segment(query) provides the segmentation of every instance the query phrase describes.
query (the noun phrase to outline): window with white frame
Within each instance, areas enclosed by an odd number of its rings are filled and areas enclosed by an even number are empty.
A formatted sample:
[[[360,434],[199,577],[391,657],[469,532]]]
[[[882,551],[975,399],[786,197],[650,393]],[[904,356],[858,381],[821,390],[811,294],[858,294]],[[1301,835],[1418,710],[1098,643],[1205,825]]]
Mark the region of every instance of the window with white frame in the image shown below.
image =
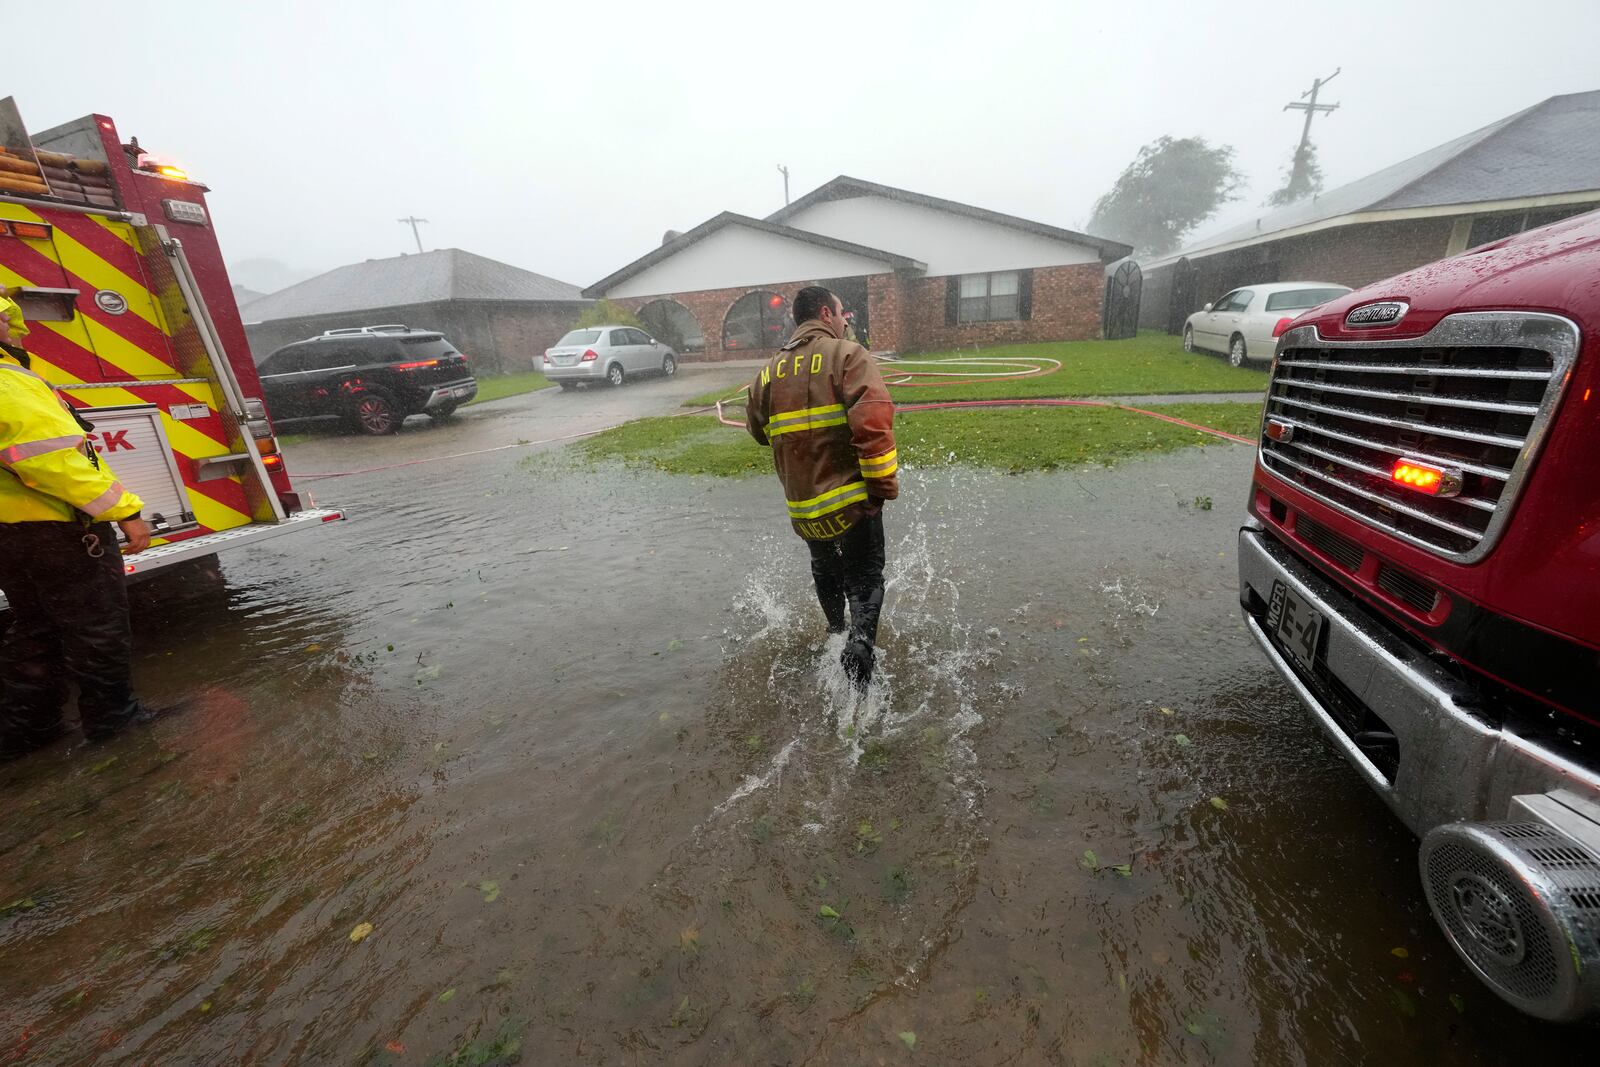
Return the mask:
[[[959,280],[958,323],[971,323],[1020,319],[1021,311],[1019,275],[1017,270],[984,274],[962,275]]]

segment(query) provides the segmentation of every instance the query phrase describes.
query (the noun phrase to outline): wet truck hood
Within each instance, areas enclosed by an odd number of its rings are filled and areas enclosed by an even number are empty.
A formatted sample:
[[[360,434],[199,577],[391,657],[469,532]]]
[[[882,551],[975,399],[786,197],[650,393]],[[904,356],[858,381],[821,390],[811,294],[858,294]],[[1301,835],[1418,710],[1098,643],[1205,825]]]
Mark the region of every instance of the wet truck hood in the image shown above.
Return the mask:
[[[1462,310],[1541,310],[1563,315],[1575,321],[1583,331],[1585,351],[1600,328],[1600,211],[1595,211],[1431,263],[1345,295],[1294,321],[1292,328],[1314,323],[1324,338],[1406,338],[1423,335],[1447,315]],[[1345,329],[1345,315],[1356,306],[1384,300],[1404,300],[1410,308],[1401,322],[1391,329]]]
[[[1446,560],[1334,515],[1328,524],[1366,542],[1388,558],[1493,611],[1592,648],[1600,648],[1600,616],[1588,592],[1600,584],[1600,480],[1594,475],[1600,460],[1600,212],[1592,212],[1418,268],[1340,297],[1295,320],[1290,329],[1314,324],[1323,338],[1377,340],[1420,337],[1451,313],[1471,311],[1517,310],[1553,313],[1573,321],[1580,329],[1578,356],[1553,421],[1518,497],[1512,521],[1498,544],[1482,561],[1468,565]],[[1385,300],[1405,301],[1410,308],[1396,326],[1350,330],[1344,325],[1346,315],[1358,306]],[[1258,465],[1257,479],[1282,484]]]

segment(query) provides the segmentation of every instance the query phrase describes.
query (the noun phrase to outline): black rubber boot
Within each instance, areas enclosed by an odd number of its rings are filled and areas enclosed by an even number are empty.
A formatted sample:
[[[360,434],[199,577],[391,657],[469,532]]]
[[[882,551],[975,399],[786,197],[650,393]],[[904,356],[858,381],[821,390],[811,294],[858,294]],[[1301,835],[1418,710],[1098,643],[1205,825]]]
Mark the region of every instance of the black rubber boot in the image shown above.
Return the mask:
[[[875,651],[872,644],[854,635],[846,644],[841,656],[841,664],[849,681],[859,693],[865,693],[870,683],[874,671],[875,661]]]

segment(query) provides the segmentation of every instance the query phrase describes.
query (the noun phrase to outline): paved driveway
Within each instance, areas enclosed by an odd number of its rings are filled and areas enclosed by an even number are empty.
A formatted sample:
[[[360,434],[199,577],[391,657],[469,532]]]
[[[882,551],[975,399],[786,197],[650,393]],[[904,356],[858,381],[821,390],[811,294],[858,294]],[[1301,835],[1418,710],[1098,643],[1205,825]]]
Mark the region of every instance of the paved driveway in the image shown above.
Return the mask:
[[[753,365],[744,362],[686,365],[672,378],[639,379],[617,389],[595,386],[568,392],[555,387],[463,408],[448,422],[441,425],[424,416],[411,417],[396,436],[370,437],[346,433],[336,424],[289,424],[280,428],[280,433],[309,436],[284,447],[291,478],[404,463],[418,459],[531,442],[543,442],[604,429],[641,417],[682,413],[682,401],[724,385],[732,392],[750,376]]]

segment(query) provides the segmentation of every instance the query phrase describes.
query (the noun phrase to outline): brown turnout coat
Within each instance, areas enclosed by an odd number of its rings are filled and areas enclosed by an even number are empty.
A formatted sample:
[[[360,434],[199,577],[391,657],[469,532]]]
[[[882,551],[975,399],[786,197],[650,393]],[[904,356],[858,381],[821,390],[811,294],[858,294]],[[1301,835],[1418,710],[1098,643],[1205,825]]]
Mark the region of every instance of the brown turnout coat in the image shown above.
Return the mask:
[[[830,540],[851,529],[875,500],[890,500],[898,497],[897,453],[893,431],[894,406],[874,360],[862,345],[834,337],[819,321],[802,322],[793,337],[761,371],[750,388],[746,427],[758,443],[772,446],[776,471],[783,487],[793,529],[806,540]]]

